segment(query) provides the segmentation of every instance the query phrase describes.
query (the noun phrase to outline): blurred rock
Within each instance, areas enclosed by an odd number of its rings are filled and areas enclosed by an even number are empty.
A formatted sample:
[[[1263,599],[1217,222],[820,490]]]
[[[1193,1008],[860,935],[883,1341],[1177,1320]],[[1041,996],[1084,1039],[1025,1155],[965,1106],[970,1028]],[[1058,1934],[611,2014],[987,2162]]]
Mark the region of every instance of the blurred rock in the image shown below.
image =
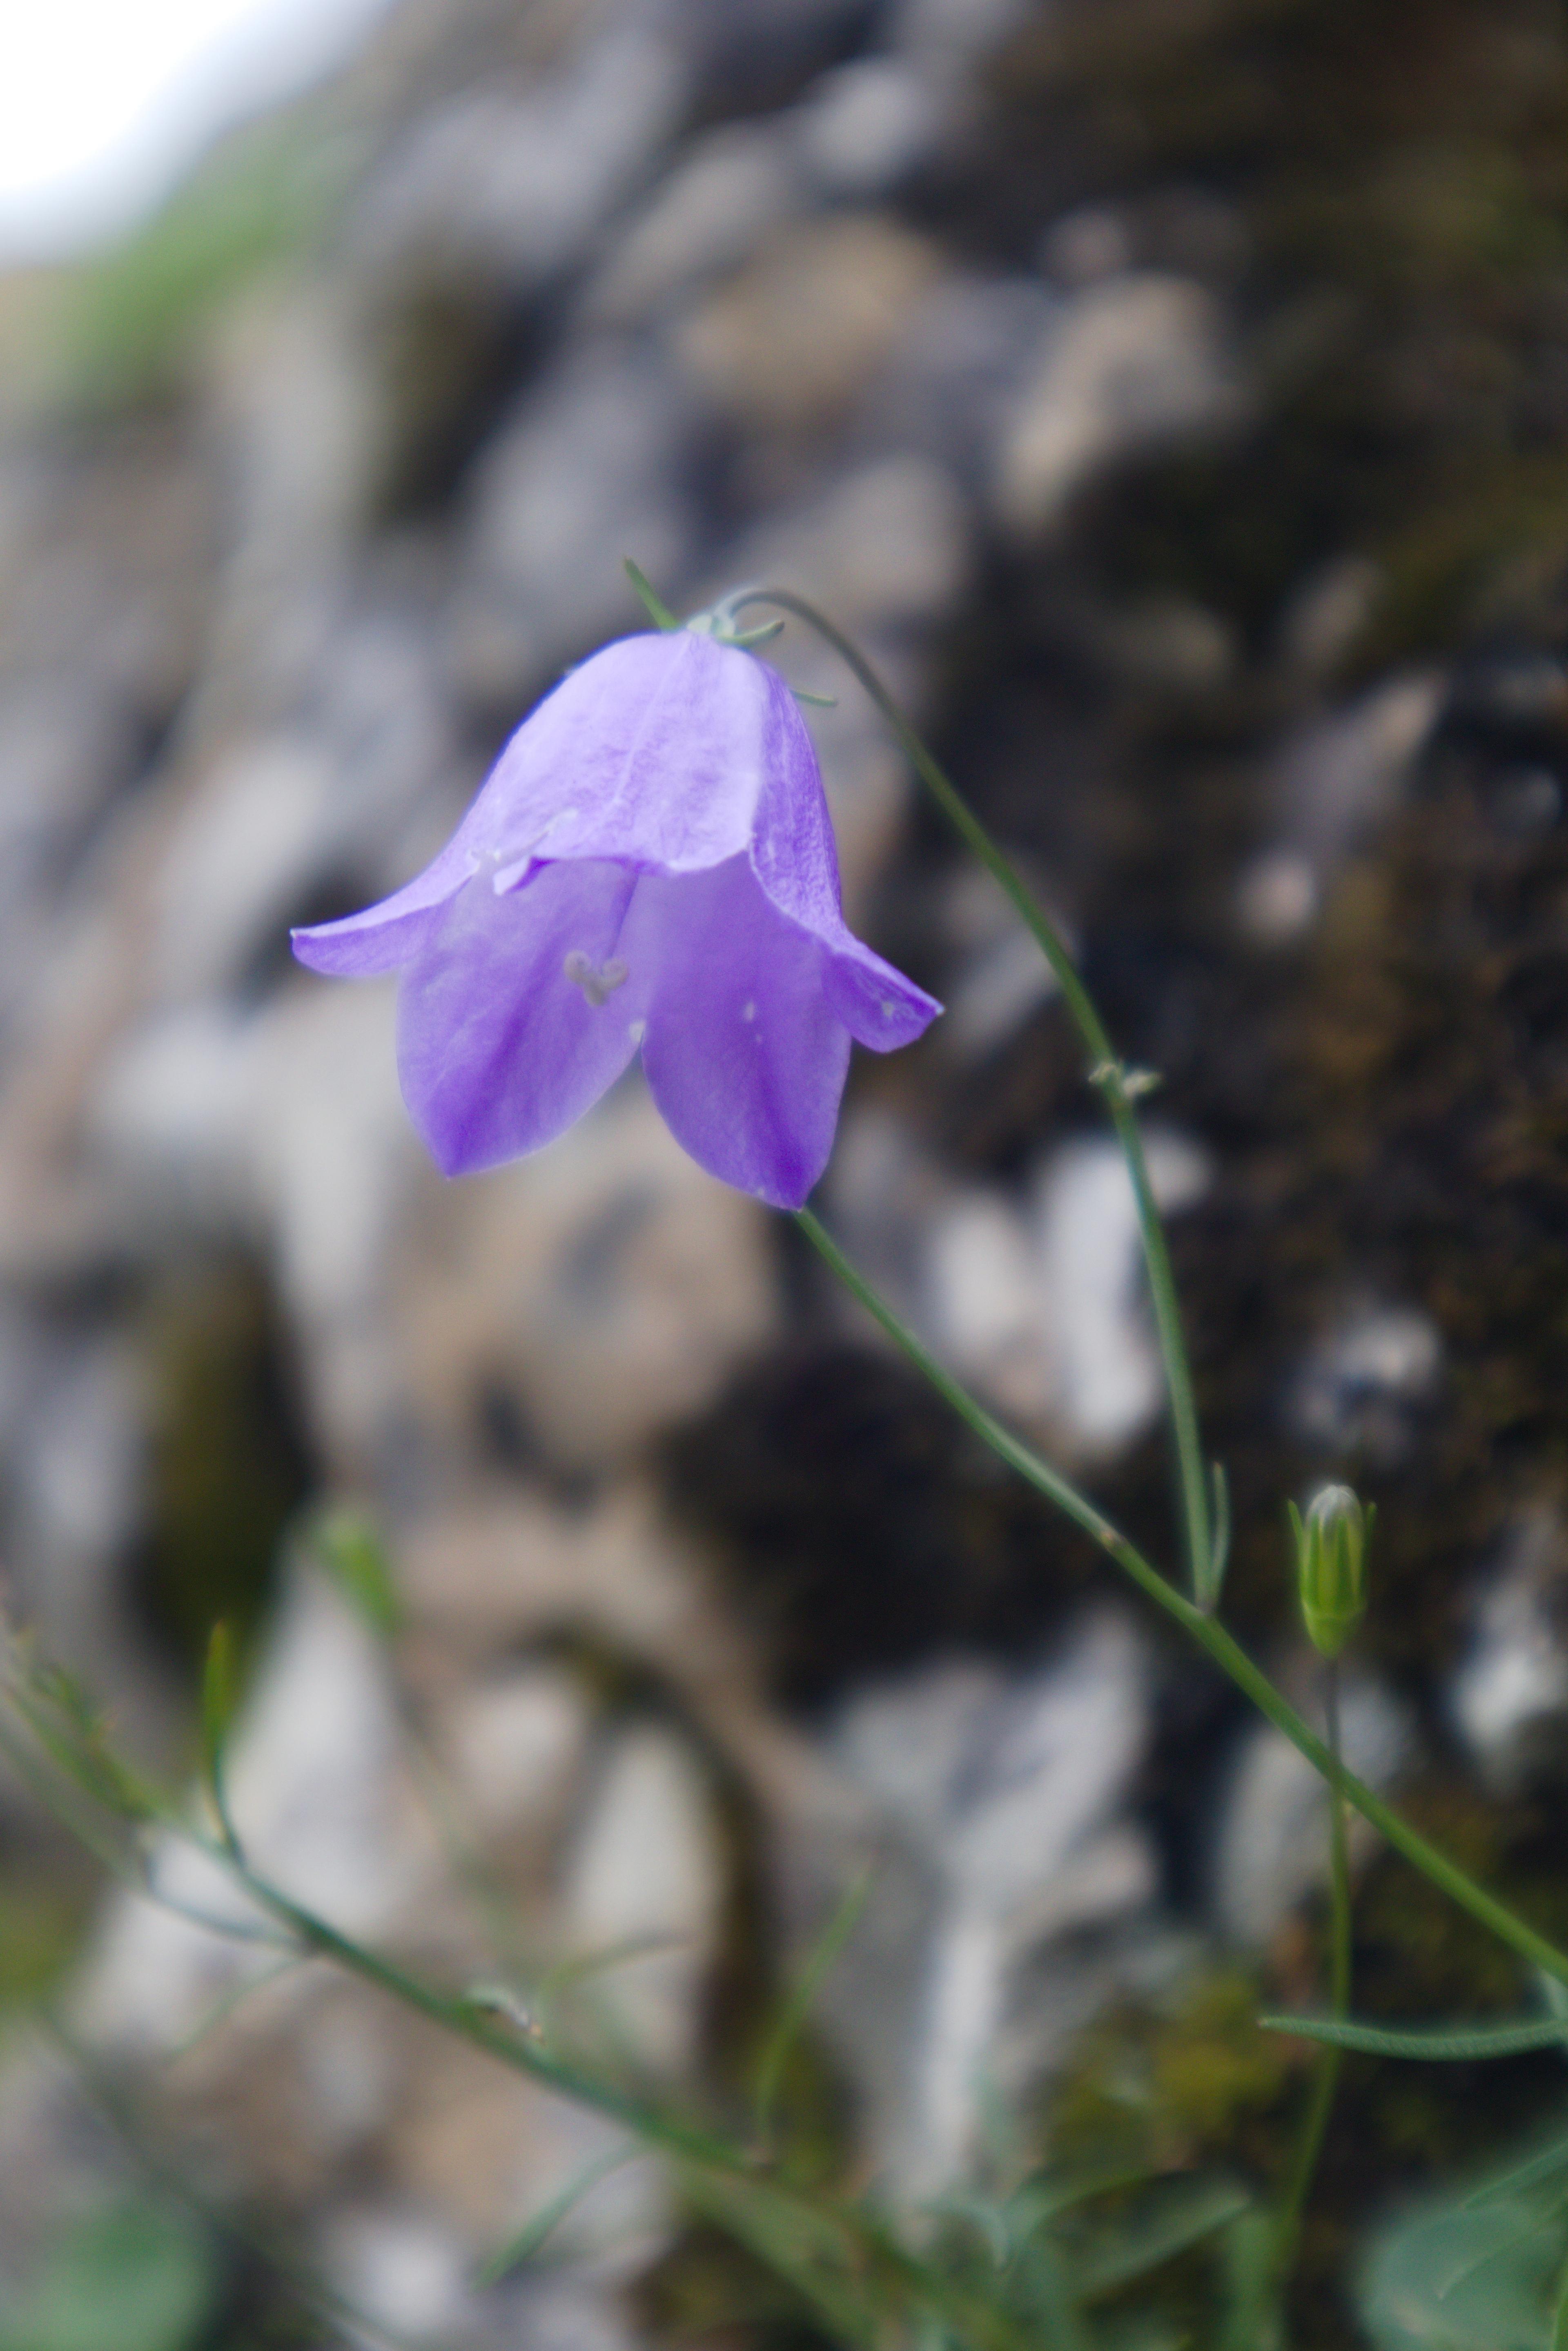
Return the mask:
[[[609,2016],[612,2041],[635,2052],[640,2065],[675,2080],[689,2073],[697,2053],[701,1991],[715,1954],[724,1900],[725,1873],[713,1801],[693,1753],[671,1733],[652,1723],[622,1731],[601,1761],[590,1811],[580,1825],[563,1896],[561,1929],[570,1953],[596,1969],[583,1988],[591,2003]]]
[[[1210,295],[1197,283],[1150,274],[1109,277],[1070,297],[1042,340],[1032,377],[1017,402],[997,457],[992,500],[999,521],[1019,536],[1037,532],[1057,518],[1071,494],[1096,470],[1169,436],[1218,429],[1238,415],[1238,382],[1224,351],[1221,319]]]
[[[685,576],[693,528],[681,491],[689,418],[671,371],[655,349],[608,340],[582,348],[534,394],[487,448],[471,486],[472,549],[450,625],[449,658],[464,692],[490,705],[532,699],[561,666],[608,635],[625,632],[642,618],[626,587],[622,560],[632,553],[649,577],[666,585]]]
[[[1140,1240],[1132,1186],[1117,1144],[1099,1140],[1067,1144],[1043,1169],[1038,1192],[1040,1278],[1049,1310],[1055,1376],[1054,1416],[1077,1452],[1104,1455],[1116,1451],[1155,1416],[1164,1393],[1163,1371],[1142,1300]],[[1201,1199],[1210,1176],[1207,1155],[1190,1139],[1155,1130],[1145,1137],[1149,1178],[1156,1203],[1167,1217]]]
[[[1349,709],[1311,723],[1282,749],[1275,789],[1286,812],[1286,841],[1259,855],[1245,871],[1239,884],[1239,909],[1244,929],[1261,946],[1287,945],[1309,928],[1326,882],[1342,861],[1396,808],[1403,784],[1440,714],[1448,682],[1433,673],[1392,678]],[[1292,625],[1308,632],[1338,625],[1326,607],[1315,622],[1309,611]],[[1343,590],[1351,599],[1360,592],[1353,580]],[[1322,648],[1311,659],[1332,659]]]
[[[226,1773],[229,1801],[254,1865],[307,1907],[316,1907],[350,1935],[372,1938],[387,1928],[410,1889],[414,1850],[399,1833],[398,1734],[382,1665],[370,1632],[331,1591],[312,1579],[296,1583],[235,1738]],[[223,1869],[178,1839],[164,1837],[150,1865],[152,1880],[172,1907],[128,1894],[115,1898],[77,1997],[78,2024],[98,2047],[122,2054],[171,2054],[213,2005],[258,1970],[256,1938],[266,1919]],[[202,1916],[235,1926],[234,1939],[198,1923]]]
[[[1045,2074],[1114,1982],[1103,1940],[1107,1931],[1146,1910],[1157,1884],[1153,1848],[1123,1810],[1149,1732],[1146,1666],[1141,1641],[1123,1614],[1107,1611],[1084,1621],[1044,1665],[1013,1677],[977,1664],[939,1664],[850,1700],[830,1729],[829,1754],[836,1769],[866,1804],[876,1864],[866,1907],[840,1967],[822,1990],[822,2019],[865,2104],[872,2157],[897,2200],[915,2203],[948,2187],[967,2165],[988,2088],[1015,2096]],[[1025,1970],[1029,1994],[1021,2013],[1016,2008]]]
[[[593,232],[649,168],[680,120],[690,85],[677,49],[652,26],[629,10],[622,21],[586,10],[587,29],[570,53],[529,87],[480,89],[440,99],[417,120],[363,205],[359,235],[379,275],[435,250],[445,266],[494,273],[518,288],[544,283],[583,256]]]
[[[685,1157],[656,1113],[636,1072],[586,1120],[531,1161],[454,1188],[424,1184],[415,1213],[428,1246],[382,1273],[407,1354],[396,1370],[396,1412],[415,1417],[436,1458],[451,1458],[469,1443],[476,1405],[483,1402],[503,1449],[572,1469],[608,1468],[710,1399],[727,1373],[776,1330],[779,1306],[769,1221],[758,1203],[719,1186]]]
[[[803,160],[819,189],[837,198],[868,200],[886,196],[928,154],[943,119],[940,100],[928,81],[908,65],[891,57],[872,57],[842,66],[819,79],[800,112],[798,135]]]
[[[1443,1365],[1441,1334],[1426,1316],[1410,1308],[1366,1305],[1351,1311],[1320,1341],[1299,1374],[1289,1406],[1293,1426],[1313,1446],[1339,1457],[1358,1451],[1381,1466],[1393,1466],[1407,1455],[1426,1408],[1435,1395]]]
[[[1351,555],[1331,561],[1308,578],[1298,590],[1281,622],[1281,651],[1291,665],[1309,679],[1322,680],[1334,674],[1366,626],[1386,580],[1379,568],[1367,558]]]
[[[1449,1685],[1449,1715],[1488,1782],[1506,1793],[1526,1786],[1537,1767],[1559,1760],[1568,1740],[1568,1637],[1563,1622],[1568,1580],[1563,1531],[1554,1514],[1542,1509],[1527,1518],[1515,1531],[1474,1597],[1471,1641]]]
[[[886,361],[941,267],[936,248],[885,215],[869,212],[836,214],[776,233],[734,277],[702,302],[679,329],[677,350],[693,381],[736,424],[761,434],[802,436],[821,433],[841,422]]]
[[[584,294],[585,315],[591,320],[619,326],[643,319],[711,278],[740,266],[769,231],[799,211],[803,195],[799,167],[787,134],[777,122],[727,124],[693,140],[678,162],[628,225]]]

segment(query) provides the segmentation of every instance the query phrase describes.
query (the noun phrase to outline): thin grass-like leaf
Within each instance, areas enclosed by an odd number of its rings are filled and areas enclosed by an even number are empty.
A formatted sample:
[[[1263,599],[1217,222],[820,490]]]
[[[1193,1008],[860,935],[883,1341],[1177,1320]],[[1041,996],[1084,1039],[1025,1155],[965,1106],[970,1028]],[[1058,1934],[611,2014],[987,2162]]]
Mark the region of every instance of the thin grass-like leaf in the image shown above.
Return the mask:
[[[1559,2018],[1528,2020],[1500,2027],[1458,2026],[1429,2031],[1382,2028],[1317,2017],[1267,2016],[1259,2018],[1260,2028],[1372,2055],[1432,2062],[1461,2062],[1500,2058],[1550,2047],[1568,2047],[1568,2021]]]
[[[1231,1516],[1228,1477],[1224,1466],[1217,1460],[1210,1465],[1211,1494],[1211,1547],[1202,1591],[1197,1595],[1200,1606],[1211,1612],[1218,1606],[1228,1562],[1231,1541]]]
[[[390,1640],[399,1630],[402,1617],[402,1606],[384,1545],[372,1523],[361,1513],[343,1508],[323,1511],[308,1527],[304,1540],[312,1554],[371,1630],[381,1640]]]
[[[193,2029],[168,2052],[164,2063],[172,2064],[192,2052],[244,2004],[253,1994],[267,1988],[305,1962],[307,1955],[297,1949],[289,1949],[273,1964],[232,1988],[204,2011]]]
[[[1511,2194],[1525,2192],[1559,2171],[1568,2168],[1568,2137],[1552,2143],[1516,2168],[1486,2182],[1464,2198],[1464,2208],[1471,2209]]]
[[[793,2200],[786,2202],[759,2183],[756,2186],[694,2168],[681,2175],[688,2200],[749,2250],[812,2307],[843,2343],[873,2346],[883,2334],[883,2311],[850,2270],[845,2231],[824,2216],[813,2215]]]
[[[766,2142],[788,2058],[810,2014],[821,1985],[837,1963],[862,1915],[875,1875],[869,1865],[855,1876],[816,1942],[783,2006],[758,2066],[754,2098],[755,2124],[758,2138]]]
[[[1077,2297],[1083,2302],[1109,2294],[1159,2267],[1249,2210],[1251,2199],[1246,2191],[1228,2180],[1199,2181],[1158,2199],[1147,2214],[1118,2225],[1103,2242],[1079,2258],[1072,2265],[1072,2283]]]
[[[582,2166],[560,2190],[505,2246],[483,2264],[476,2280],[483,2288],[495,2285],[537,2257],[548,2239],[597,2185],[643,2152],[634,2141],[601,2152]]]

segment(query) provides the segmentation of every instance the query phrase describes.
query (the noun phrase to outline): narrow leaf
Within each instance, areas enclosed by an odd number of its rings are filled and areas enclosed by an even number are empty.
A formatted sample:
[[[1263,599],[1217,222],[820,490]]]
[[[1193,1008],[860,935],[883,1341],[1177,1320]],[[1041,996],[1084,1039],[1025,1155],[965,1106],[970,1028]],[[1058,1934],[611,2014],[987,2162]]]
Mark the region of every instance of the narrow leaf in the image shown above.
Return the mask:
[[[1186,2185],[1159,2199],[1154,2209],[1111,2231],[1104,2241],[1074,2264],[1073,2283],[1078,2299],[1086,2300],[1108,2294],[1158,2267],[1247,2211],[1252,2200],[1245,2190],[1225,2180],[1207,2180]]]
[[[402,1613],[385,1549],[373,1525],[357,1510],[335,1510],[321,1513],[310,1530],[309,1541],[317,1558],[374,1634],[385,1640],[399,1631]]]
[[[811,2010],[821,1985],[836,1965],[861,1917],[873,1883],[873,1872],[869,1865],[854,1876],[808,1957],[807,1961],[788,1997],[758,2066],[754,2102],[755,2125],[759,2137],[766,2140],[788,2058]]]
[[[224,1748],[235,1710],[237,1678],[235,1646],[230,1626],[221,1620],[211,1630],[204,1669],[201,1701],[203,1776],[226,1846],[236,1855],[240,1848],[228,1811],[224,1781]]]
[[[820,2216],[771,2193],[763,2183],[750,2183],[693,2168],[683,2173],[685,2193],[698,2210],[732,2235],[814,2307],[842,2344],[872,2346],[881,2333],[878,2310],[850,2270],[845,2235],[826,2214]]]
[[[1378,2028],[1325,2018],[1275,2016],[1259,2018],[1260,2029],[1287,2033],[1362,2053],[1412,2060],[1458,2062],[1500,2058],[1543,2048],[1568,2046],[1568,2022],[1561,2019],[1531,2020],[1495,2028],[1458,2026],[1430,2031]]]
[[[599,2183],[643,2152],[634,2141],[601,2152],[580,2168],[558,2194],[546,2204],[508,2243],[484,2263],[477,2276],[482,2287],[493,2286],[535,2258],[553,2231]]]
[[[1223,1464],[1216,1460],[1211,1466],[1212,1538],[1210,1557],[1203,1593],[1198,1595],[1199,1604],[1210,1612],[1218,1607],[1228,1562],[1231,1537],[1231,1519],[1228,1476]]]
[[[1568,2166],[1568,2137],[1555,2142],[1504,2174],[1495,2176],[1472,2191],[1464,2200],[1467,2210],[1513,2194],[1523,2193]]]

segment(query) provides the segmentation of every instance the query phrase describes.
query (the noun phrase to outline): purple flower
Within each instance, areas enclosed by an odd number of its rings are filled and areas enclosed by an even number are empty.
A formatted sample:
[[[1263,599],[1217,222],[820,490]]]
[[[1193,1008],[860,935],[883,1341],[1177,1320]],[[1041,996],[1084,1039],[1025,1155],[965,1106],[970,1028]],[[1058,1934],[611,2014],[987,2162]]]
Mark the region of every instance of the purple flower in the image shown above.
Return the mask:
[[[319,972],[361,977],[401,968],[397,1051],[404,1100],[434,1159],[447,1175],[481,1169],[540,1147],[585,1113],[640,1051],[653,1100],[678,1142],[716,1176],[783,1207],[803,1203],[831,1151],[852,1040],[884,1051],[918,1037],[941,1007],[850,934],[842,919],[836,855],[814,747],[788,685],[751,653],[692,629],[614,642],[570,674],[518,728],[449,843],[416,880],[365,912],[292,934],[296,955]]]

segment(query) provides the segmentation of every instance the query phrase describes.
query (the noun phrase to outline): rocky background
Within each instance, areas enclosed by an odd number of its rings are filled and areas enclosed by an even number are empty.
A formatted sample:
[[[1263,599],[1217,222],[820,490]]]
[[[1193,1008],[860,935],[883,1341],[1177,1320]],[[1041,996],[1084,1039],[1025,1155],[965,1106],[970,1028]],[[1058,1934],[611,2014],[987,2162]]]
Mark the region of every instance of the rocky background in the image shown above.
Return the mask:
[[[324,983],[291,967],[285,933],[389,889],[432,853],[517,718],[573,657],[640,622],[622,557],[688,610],[744,578],[794,585],[860,637],[1071,933],[1122,1049],[1162,1075],[1149,1114],[1208,1427],[1235,1498],[1231,1621],[1307,1699],[1284,1565],[1282,1499],[1340,1475],[1380,1504],[1374,1604],[1346,1696],[1352,1758],[1552,1932],[1568,1931],[1561,1801],[1568,1771],[1568,38],[1541,0],[403,0],[350,71],[225,142],[152,226],[94,264],[0,286],[0,1516],[9,1610],[97,1686],[143,1756],[188,1769],[198,1656],[219,1614],[248,1643],[232,1797],[258,1855],[342,1923],[452,1978],[542,1983],[694,2097],[734,2097],[790,1971],[868,1858],[873,1891],[787,2088],[793,2128],[908,2207],[994,2167],[998,2108],[1022,2153],[1271,2176],[1300,2099],[1301,2052],[1252,2031],[1257,2006],[1316,1997],[1321,1823],[1311,1780],[1061,1528],[976,1454],[770,1214],[686,1164],[632,1080],[539,1159],[448,1186],[425,1165],[396,1097],[388,989]],[[112,1896],[18,1784],[0,1779],[0,2259],[16,2343],[63,2345],[44,2313],[126,2228],[152,2230],[173,2312],[145,2349],[401,2338],[470,2351],[806,2351],[808,2321],[639,2165],[610,2175],[567,2224],[554,2262],[480,2291],[478,2265],[606,2141],[319,1970],[295,1970],[199,2031],[249,1964],[193,1924]],[[854,923],[950,1007],[919,1048],[854,1071],[822,1208],[870,1272],[959,1370],[1167,1557],[1168,1481],[1126,1189],[1030,943],[944,835],[852,686],[792,627],[778,657],[811,689]],[[1366,2231],[1401,2193],[1516,2139],[1562,2099],[1551,2065],[1348,2070],[1296,2314],[1301,2344],[1344,2344]],[[1362,1854],[1357,2008],[1398,2017],[1519,2008],[1517,1970],[1407,1874]],[[385,1541],[398,1599],[390,1631],[344,1597],[361,1523]],[[69,2065],[29,2017],[53,1988],[86,2054]]]

